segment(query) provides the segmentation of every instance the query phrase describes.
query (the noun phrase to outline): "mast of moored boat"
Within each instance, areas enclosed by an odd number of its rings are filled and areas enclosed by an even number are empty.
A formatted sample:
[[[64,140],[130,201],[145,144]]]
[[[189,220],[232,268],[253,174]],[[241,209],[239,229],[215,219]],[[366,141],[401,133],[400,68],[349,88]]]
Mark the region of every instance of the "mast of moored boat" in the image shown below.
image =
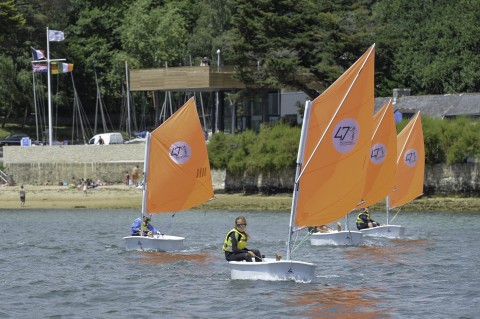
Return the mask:
[[[130,104],[130,77],[129,72],[128,63],[126,60],[125,62],[126,88],[127,116],[126,130],[128,135],[128,138],[131,139],[131,123]]]
[[[305,109],[302,127],[297,158],[296,171],[294,186],[290,219],[289,226],[289,230],[287,244],[287,254],[286,259],[290,261],[291,253],[291,241],[292,235],[294,231],[295,225],[295,218],[297,205],[297,201],[299,189],[299,177],[301,172],[304,159],[304,151],[311,110],[312,101],[306,101]]]

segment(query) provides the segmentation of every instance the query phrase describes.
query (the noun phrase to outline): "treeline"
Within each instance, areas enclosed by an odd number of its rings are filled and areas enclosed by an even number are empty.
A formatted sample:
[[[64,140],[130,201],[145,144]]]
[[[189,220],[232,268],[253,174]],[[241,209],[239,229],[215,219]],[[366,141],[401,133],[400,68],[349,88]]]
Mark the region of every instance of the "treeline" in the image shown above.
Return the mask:
[[[209,141],[208,150],[211,167],[215,169],[224,169],[233,173],[261,173],[281,171],[285,169],[291,169],[295,167],[301,127],[278,124],[273,126],[263,124],[258,134],[250,131],[232,135],[221,133],[214,134]],[[422,116],[423,129],[425,145],[426,165],[440,164],[444,163],[448,164],[463,163],[469,159],[480,159],[480,122],[471,120],[467,118],[459,118],[452,120],[436,119]],[[401,131],[408,121],[404,120],[397,124],[397,132]]]
[[[372,43],[376,43],[376,62],[375,93],[377,97],[390,96],[393,88],[412,88],[412,95],[480,92],[480,31],[480,2],[467,0],[342,0],[338,1],[310,0],[289,1],[223,0],[0,0],[0,120],[11,118],[26,118],[34,112],[30,47],[46,51],[46,27],[65,32],[66,40],[50,44],[50,58],[66,58],[68,63],[73,63],[76,89],[87,113],[92,115],[96,105],[95,70],[98,75],[102,96],[110,113],[120,113],[125,75],[124,65],[127,60],[131,68],[142,68],[187,65],[198,65],[205,55],[215,64],[218,49],[221,53],[221,64],[236,66],[237,75],[248,87],[272,88],[287,87],[303,91],[312,99],[318,95],[345,71]],[[58,115],[71,115],[73,98],[71,81],[67,75],[58,75],[53,80],[54,104]],[[149,98],[142,96],[146,104],[136,108],[138,114],[152,108]],[[45,89],[46,83],[44,79],[36,84]]]

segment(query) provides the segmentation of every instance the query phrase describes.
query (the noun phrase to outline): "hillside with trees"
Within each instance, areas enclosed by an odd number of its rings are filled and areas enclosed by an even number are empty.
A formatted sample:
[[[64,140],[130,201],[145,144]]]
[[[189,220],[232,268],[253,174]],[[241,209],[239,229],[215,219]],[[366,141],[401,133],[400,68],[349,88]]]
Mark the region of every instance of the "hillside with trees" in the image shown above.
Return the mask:
[[[287,87],[305,92],[309,97],[314,98],[326,88],[372,44],[376,42],[376,96],[390,96],[393,88],[402,87],[412,88],[412,95],[480,92],[480,45],[479,30],[480,2],[464,0],[359,0],[324,1],[316,0],[280,1],[250,0],[141,0],[136,1],[116,0],[0,0],[0,123],[24,124],[34,111],[32,81],[31,48],[46,50],[46,28],[64,31],[66,41],[51,43],[50,52],[52,58],[64,58],[74,65],[75,86],[86,113],[91,114],[95,111],[96,101],[95,70],[98,75],[99,87],[108,110],[112,115],[121,113],[125,76],[125,60],[133,68],[161,67],[198,64],[204,55],[214,59],[218,48],[222,53],[222,64],[236,66],[236,76],[250,87]],[[71,116],[74,97],[70,78],[64,74],[53,77],[55,109],[58,115]],[[146,102],[145,109],[153,107]],[[140,95],[135,99],[146,99]]]

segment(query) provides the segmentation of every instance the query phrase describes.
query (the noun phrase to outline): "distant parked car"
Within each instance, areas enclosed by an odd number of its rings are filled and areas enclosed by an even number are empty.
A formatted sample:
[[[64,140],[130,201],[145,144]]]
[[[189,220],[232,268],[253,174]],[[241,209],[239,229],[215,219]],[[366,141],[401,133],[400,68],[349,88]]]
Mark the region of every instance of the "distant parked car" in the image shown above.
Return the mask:
[[[102,134],[98,134],[93,137],[89,140],[88,144],[95,145],[99,145],[99,140],[102,136],[103,144],[107,145],[112,144],[123,144],[124,142],[123,138],[121,134],[122,133],[104,133]]]
[[[29,136],[25,134],[19,133],[17,134],[12,134],[7,136],[3,139],[0,140],[0,146],[16,145],[20,146],[22,138],[26,137],[28,138]]]

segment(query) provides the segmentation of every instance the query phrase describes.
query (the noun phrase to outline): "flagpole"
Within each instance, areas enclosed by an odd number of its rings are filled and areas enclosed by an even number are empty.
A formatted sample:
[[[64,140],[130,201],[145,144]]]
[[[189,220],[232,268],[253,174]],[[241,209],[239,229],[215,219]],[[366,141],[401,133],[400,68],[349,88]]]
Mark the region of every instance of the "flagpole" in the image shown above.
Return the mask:
[[[47,75],[48,83],[47,81],[48,93],[48,135],[49,143],[48,145],[52,146],[53,142],[52,118],[51,91],[51,75],[50,77],[51,69],[50,63],[49,42],[49,29],[47,26],[46,30],[47,50]]]

